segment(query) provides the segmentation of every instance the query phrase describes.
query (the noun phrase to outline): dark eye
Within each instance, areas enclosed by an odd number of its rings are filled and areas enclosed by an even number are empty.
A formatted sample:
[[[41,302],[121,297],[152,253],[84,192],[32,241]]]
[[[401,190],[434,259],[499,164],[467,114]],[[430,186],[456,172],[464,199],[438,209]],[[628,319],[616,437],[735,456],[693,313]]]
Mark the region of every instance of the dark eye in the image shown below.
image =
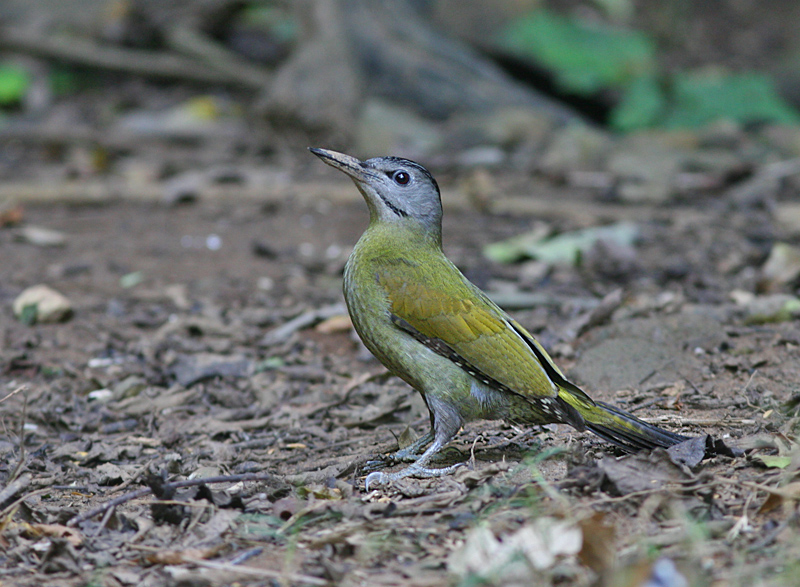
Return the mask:
[[[397,171],[392,174],[392,178],[396,183],[400,185],[404,185],[408,184],[411,179],[410,175],[404,171]]]

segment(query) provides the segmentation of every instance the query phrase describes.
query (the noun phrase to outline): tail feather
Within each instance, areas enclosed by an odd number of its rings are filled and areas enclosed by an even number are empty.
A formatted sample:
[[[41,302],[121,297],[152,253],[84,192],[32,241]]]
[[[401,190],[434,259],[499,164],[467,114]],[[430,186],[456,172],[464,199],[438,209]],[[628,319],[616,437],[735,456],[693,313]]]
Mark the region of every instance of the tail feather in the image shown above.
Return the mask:
[[[604,402],[596,401],[594,406],[588,407],[584,410],[579,409],[588,429],[605,440],[629,452],[651,449],[658,447],[666,448],[689,439],[688,437],[668,431],[646,422],[610,404]]]

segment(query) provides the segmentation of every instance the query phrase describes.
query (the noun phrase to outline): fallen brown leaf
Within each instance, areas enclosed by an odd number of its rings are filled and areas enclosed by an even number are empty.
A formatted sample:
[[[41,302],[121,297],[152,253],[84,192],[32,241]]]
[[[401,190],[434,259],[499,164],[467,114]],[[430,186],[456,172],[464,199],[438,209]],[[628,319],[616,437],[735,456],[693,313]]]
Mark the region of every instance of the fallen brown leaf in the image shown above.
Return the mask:
[[[73,546],[80,546],[83,542],[83,536],[78,530],[59,524],[25,524],[25,534],[32,538],[49,537],[64,538]]]

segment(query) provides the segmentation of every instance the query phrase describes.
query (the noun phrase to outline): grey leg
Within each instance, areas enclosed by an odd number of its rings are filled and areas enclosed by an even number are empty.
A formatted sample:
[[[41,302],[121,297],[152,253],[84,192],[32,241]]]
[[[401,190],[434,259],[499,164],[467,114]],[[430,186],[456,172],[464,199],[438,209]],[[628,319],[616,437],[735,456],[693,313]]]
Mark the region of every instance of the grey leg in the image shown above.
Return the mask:
[[[398,462],[403,461],[414,460],[422,448],[430,443],[434,440],[434,433],[432,429],[406,447],[397,451],[390,456],[391,459]]]
[[[438,477],[449,474],[459,467],[467,464],[462,462],[446,468],[430,468],[426,466],[435,454],[439,452],[456,434],[461,426],[461,422],[454,410],[448,409],[449,406],[437,403],[429,402],[429,406],[432,410],[434,430],[411,445],[425,445],[421,441],[432,435],[434,440],[430,447],[409,466],[394,473],[372,472],[366,477],[365,487],[368,492],[370,485],[383,485],[410,476],[422,478]]]

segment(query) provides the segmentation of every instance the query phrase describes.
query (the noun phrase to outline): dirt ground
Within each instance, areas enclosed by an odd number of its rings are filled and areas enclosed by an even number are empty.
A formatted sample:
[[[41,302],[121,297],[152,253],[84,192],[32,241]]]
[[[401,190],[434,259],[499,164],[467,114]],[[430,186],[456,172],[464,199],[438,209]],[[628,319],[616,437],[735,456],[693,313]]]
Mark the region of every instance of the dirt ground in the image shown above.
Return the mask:
[[[800,402],[800,205],[800,135],[796,129],[722,124],[698,131],[611,138],[595,128],[553,128],[543,140],[440,154],[419,162],[432,168],[443,189],[445,253],[543,343],[568,376],[593,396],[696,440],[678,449],[626,456],[589,434],[561,425],[523,428],[496,421],[470,423],[433,463],[468,465],[441,479],[407,479],[366,492],[364,476],[428,428],[428,413],[419,395],[388,374],[356,339],[342,303],[343,264],[367,223],[366,208],[352,184],[307,153],[304,131],[271,128],[254,110],[254,92],[195,82],[167,83],[116,72],[79,71],[77,93],[55,97],[43,112],[9,112],[0,133],[0,586],[38,587],[396,585],[430,586],[773,587],[800,585],[798,406]],[[707,4],[639,2],[635,22],[655,34],[665,70],[709,65],[775,71],[795,45],[795,4],[719,0]],[[575,263],[551,264],[529,259],[503,265],[486,257],[484,247],[532,231],[553,236],[622,222],[636,227],[633,244],[596,243]],[[43,283],[67,298],[72,312],[61,321],[44,324],[12,308],[22,291]],[[797,105],[796,77],[777,79],[788,97]],[[482,36],[489,16],[469,21]]]
[[[342,309],[341,274],[347,255],[366,224],[367,212],[352,186],[308,161],[283,196],[261,201],[203,200],[186,204],[124,201],[74,205],[25,205],[22,223],[0,230],[3,258],[0,268],[0,472],[7,488],[0,496],[0,584],[17,585],[528,585],[655,585],[791,585],[798,558],[794,429],[800,367],[798,322],[753,319],[730,292],[759,290],[759,269],[781,231],[768,208],[739,209],[720,198],[651,206],[599,202],[579,190],[542,186],[527,177],[495,179],[538,196],[535,213],[478,211],[460,198],[458,177],[444,177],[445,250],[480,287],[515,299],[513,314],[551,350],[557,362],[593,395],[688,436],[709,434],[747,452],[743,457],[716,456],[690,466],[663,451],[624,457],[601,441],[563,426],[523,429],[498,422],[470,423],[436,464],[466,461],[470,465],[445,478],[401,481],[366,493],[363,466],[426,430],[427,414],[418,396],[384,370],[356,341]],[[483,246],[545,223],[557,232],[628,219],[642,229],[631,251],[595,250],[579,267],[501,266],[481,256]],[[25,287],[44,282],[71,300],[74,314],[64,323],[26,325],[12,315],[11,303]],[[20,231],[33,224],[63,232],[65,245],[43,248],[24,240]],[[620,287],[624,294],[608,322],[579,329],[604,297]],[[176,489],[163,482],[239,474],[222,483]],[[152,487],[113,508],[83,515],[146,484]],[[308,176],[329,184],[310,193]]]

